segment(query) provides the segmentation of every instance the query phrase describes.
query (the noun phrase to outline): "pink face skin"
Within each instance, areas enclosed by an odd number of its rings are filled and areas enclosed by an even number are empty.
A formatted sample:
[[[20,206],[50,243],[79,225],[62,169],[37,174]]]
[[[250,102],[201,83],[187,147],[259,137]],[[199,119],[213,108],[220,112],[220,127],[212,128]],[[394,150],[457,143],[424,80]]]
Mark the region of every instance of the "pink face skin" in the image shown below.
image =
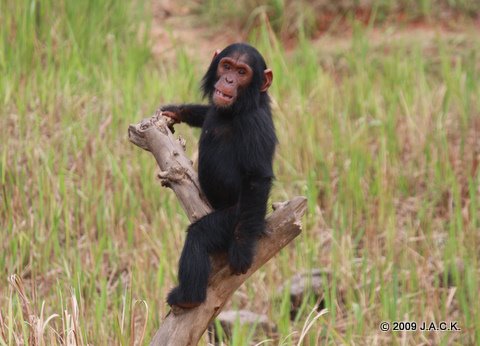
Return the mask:
[[[246,87],[251,83],[253,75],[253,71],[242,55],[237,58],[225,57],[221,59],[218,65],[217,72],[218,80],[214,86],[213,101],[216,106],[221,107],[229,107],[236,101],[239,89]]]

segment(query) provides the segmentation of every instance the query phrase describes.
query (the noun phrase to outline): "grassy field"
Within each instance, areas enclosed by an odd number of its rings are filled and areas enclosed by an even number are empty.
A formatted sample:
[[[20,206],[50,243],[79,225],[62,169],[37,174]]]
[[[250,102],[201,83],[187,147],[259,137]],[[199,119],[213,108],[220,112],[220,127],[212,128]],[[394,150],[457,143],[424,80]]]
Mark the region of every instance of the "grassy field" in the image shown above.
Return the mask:
[[[480,38],[477,27],[468,24],[452,33],[440,31],[426,36],[413,32],[402,35],[386,34],[385,39],[375,39],[378,29],[352,20],[348,40],[327,36],[313,41],[301,29],[293,48],[287,50],[269,24],[258,25],[248,38],[264,55],[275,74],[271,92],[279,143],[275,164],[276,180],[271,196],[273,202],[301,194],[308,196],[308,210],[302,234],[239,289],[230,305],[266,314],[278,325],[278,339],[265,344],[295,345],[315,302],[308,298],[296,319],[290,322],[288,293],[278,297],[277,288],[293,274],[314,268],[329,269],[333,275],[325,285],[324,305],[328,311],[316,320],[303,343],[307,345],[328,344],[469,345],[480,344],[480,217]],[[180,43],[175,49],[173,59],[152,54],[151,26],[153,22],[149,1],[0,1],[0,346],[21,343],[48,345],[61,344],[128,345],[134,341],[146,343],[168,310],[164,300],[176,279],[176,266],[188,221],[172,192],[162,188],[155,178],[156,164],[152,156],[127,142],[127,125],[150,115],[160,104],[200,100],[199,81],[209,62],[188,53]],[[380,321],[458,321],[459,332],[380,332]],[[268,339],[238,327],[228,345],[245,345]],[[199,132],[179,124],[176,132],[186,138],[189,156],[194,156]],[[212,16],[211,8],[200,16]]]

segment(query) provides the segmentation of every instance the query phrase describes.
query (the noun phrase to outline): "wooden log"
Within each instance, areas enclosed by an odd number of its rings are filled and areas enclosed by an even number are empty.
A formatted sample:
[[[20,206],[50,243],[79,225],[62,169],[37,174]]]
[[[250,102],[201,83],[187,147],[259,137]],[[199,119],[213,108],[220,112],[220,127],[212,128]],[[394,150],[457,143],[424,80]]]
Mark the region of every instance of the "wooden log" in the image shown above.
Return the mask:
[[[301,219],[306,209],[306,197],[295,197],[291,201],[278,204],[272,214],[267,217],[266,235],[259,239],[257,250],[252,266],[245,275],[232,275],[225,256],[212,256],[212,273],[209,279],[206,302],[194,309],[184,309],[176,308],[169,312],[150,343],[156,346],[177,346],[196,345],[211,322],[218,314],[236,289],[250,276],[292,240],[301,232]],[[175,139],[171,131],[172,125],[171,119],[164,117],[157,112],[154,116],[128,128],[129,140],[136,145],[152,153],[161,169],[159,176],[162,180],[162,184],[171,188],[176,194],[190,221],[194,221],[212,211],[205,197],[201,191],[197,176],[190,160],[185,156],[184,147],[184,142]]]

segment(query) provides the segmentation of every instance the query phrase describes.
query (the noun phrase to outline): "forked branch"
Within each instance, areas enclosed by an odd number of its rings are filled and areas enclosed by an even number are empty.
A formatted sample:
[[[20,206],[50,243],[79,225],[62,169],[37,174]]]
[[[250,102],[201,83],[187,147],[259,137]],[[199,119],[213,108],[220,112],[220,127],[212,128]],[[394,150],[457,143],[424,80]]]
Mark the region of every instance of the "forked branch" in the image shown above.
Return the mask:
[[[176,309],[168,314],[153,338],[151,345],[174,346],[196,345],[210,323],[216,317],[230,297],[243,282],[285,246],[301,232],[301,220],[306,208],[306,197],[295,197],[291,201],[279,204],[272,214],[267,217],[267,235],[260,239],[257,248],[257,252],[252,266],[245,275],[232,275],[225,256],[216,256],[212,258],[212,273],[210,277],[206,301],[198,307],[190,310]],[[185,155],[183,141],[175,139],[170,131],[172,124],[170,119],[157,114],[152,117],[128,128],[129,140],[134,144],[152,153],[162,171],[159,175],[163,185],[172,188],[187,214],[190,221],[194,221],[212,211],[206,199],[202,194],[196,173],[191,162]]]

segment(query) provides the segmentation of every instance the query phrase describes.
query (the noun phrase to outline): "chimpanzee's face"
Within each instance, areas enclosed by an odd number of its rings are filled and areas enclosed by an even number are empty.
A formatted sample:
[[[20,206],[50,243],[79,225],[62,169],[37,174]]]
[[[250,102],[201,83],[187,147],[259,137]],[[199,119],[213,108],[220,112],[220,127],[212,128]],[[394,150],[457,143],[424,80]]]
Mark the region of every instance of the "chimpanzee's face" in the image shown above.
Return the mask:
[[[218,79],[214,86],[213,99],[214,104],[218,107],[225,108],[234,104],[242,90],[249,86],[253,77],[253,72],[248,63],[245,55],[235,55],[230,57],[228,56],[221,59],[217,67],[217,77]]]

